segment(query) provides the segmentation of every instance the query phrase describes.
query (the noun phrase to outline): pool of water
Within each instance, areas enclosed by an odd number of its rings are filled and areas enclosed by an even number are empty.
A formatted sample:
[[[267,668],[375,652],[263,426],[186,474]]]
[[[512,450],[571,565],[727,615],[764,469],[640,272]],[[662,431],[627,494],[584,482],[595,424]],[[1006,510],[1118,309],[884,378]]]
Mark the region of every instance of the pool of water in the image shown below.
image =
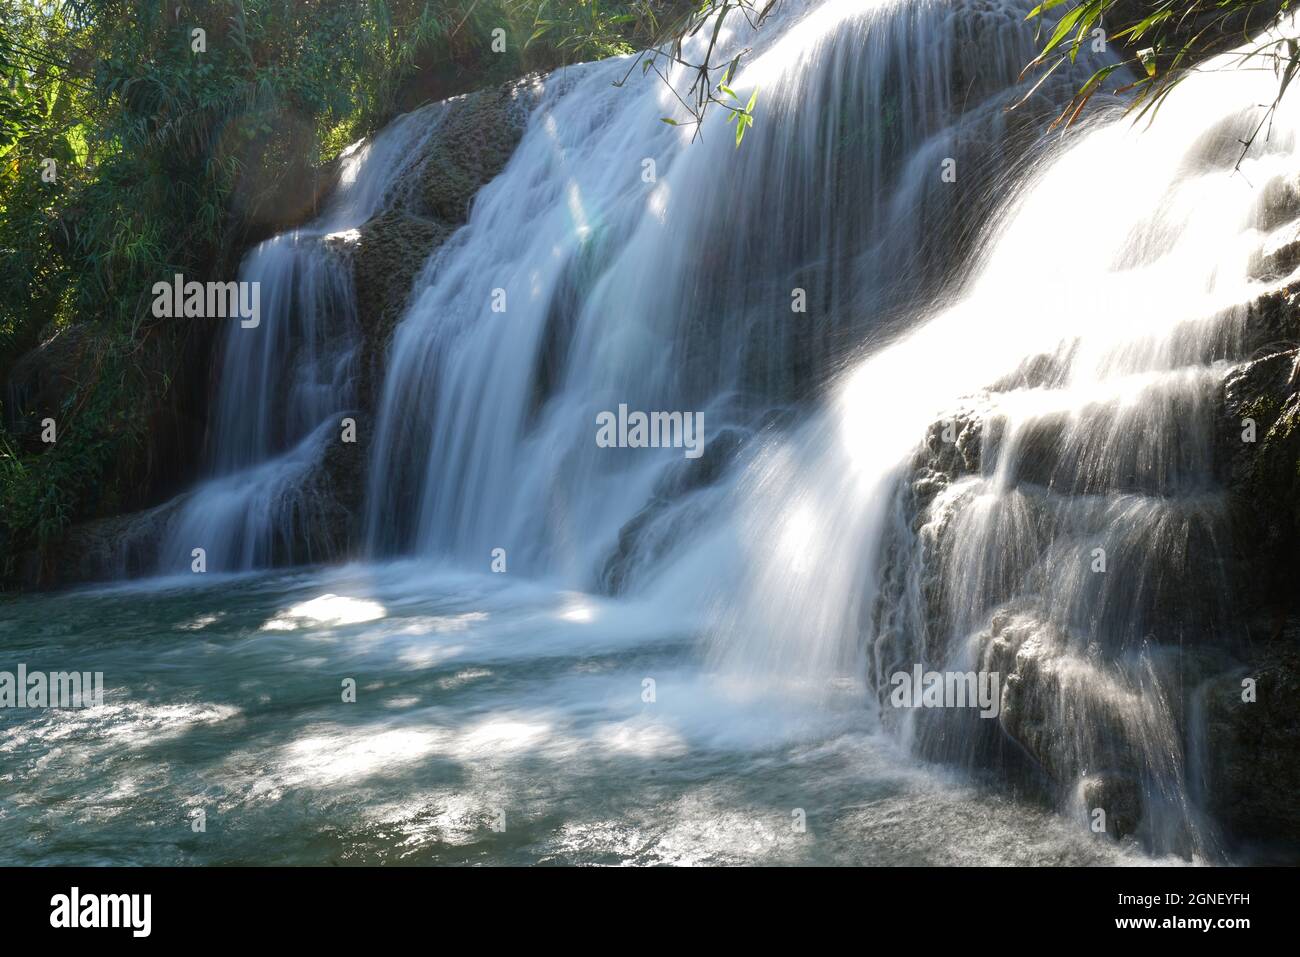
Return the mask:
[[[491,576],[469,577],[406,564],[220,578],[176,579],[92,591],[0,598],[0,669],[103,671],[104,704],[87,710],[0,708],[0,863],[7,864],[1083,864],[1140,863],[1149,860],[1043,808],[909,758],[880,730],[864,689],[850,678],[831,688],[747,687],[703,668],[698,629],[660,609]]]

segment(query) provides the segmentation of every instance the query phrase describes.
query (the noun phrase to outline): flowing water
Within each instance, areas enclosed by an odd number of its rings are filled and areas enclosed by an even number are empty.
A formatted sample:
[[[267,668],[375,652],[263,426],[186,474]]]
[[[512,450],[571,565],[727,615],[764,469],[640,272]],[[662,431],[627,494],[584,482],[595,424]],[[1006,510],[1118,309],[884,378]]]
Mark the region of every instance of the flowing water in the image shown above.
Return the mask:
[[[7,720],[0,742],[0,835],[17,860],[168,862],[581,862],[1089,863],[1224,859],[1190,779],[1181,649],[1235,637],[1221,565],[1224,498],[1211,473],[1213,391],[1241,351],[1244,305],[1285,278],[1259,269],[1277,223],[1264,200],[1290,182],[1298,118],[1286,111],[1235,169],[1272,77],[1266,70],[1192,77],[1145,130],[1106,115],[1065,139],[1040,139],[1042,110],[1006,114],[1035,43],[1018,1],[831,0],[790,7],[756,34],[738,24],[722,32],[724,48],[756,47],[734,87],[761,91],[756,125],[738,151],[716,115],[700,141],[657,120],[673,113],[672,93],[653,78],[614,88],[628,60],[573,67],[547,78],[510,165],[476,197],[468,223],[426,263],[387,357],[367,497],[367,562],[342,569],[247,573],[276,562],[311,513],[299,487],[355,399],[355,298],[325,239],[363,224],[442,115],[436,106],[406,117],[348,159],[345,190],[316,225],[259,246],[243,269],[263,282],[263,330],[230,330],[208,480],[179,507],[159,567],[180,571],[197,545],[208,550],[210,574],[7,603],[0,638],[33,669],[67,659],[106,674],[107,708]],[[1044,678],[1011,701],[1037,730],[1020,736],[1055,782],[1045,788],[1008,768],[994,723],[890,712],[889,676],[914,665],[962,670],[1029,661]],[[597,414],[618,409],[703,412],[707,453],[598,447]],[[1096,780],[1126,785],[1144,810],[1136,833],[1120,843],[1088,834],[1085,797]],[[942,476],[931,428],[975,409],[977,464]],[[193,834],[186,817],[202,807],[209,829]],[[509,572],[488,571],[499,548]]]
[[[233,323],[227,335],[212,425],[207,480],[190,495],[170,523],[157,562],[162,571],[181,570],[191,566],[193,548],[202,548],[213,568],[224,570],[265,567],[294,555],[310,561],[292,548],[320,518],[302,487],[310,470],[320,462],[327,441],[337,435],[342,414],[355,408],[360,340],[350,265],[331,240],[342,241],[392,199],[389,191],[425,139],[436,133],[443,109],[436,105],[402,116],[372,142],[356,144],[341,156],[338,186],[321,216],[309,225],[261,243],[244,259],[239,281],[259,284],[261,313],[255,329]]]
[[[47,710],[0,726],[0,856],[7,864],[716,863],[968,864],[1109,863],[1144,860],[1135,851],[1093,840],[1049,811],[917,765],[880,732],[861,685],[841,688],[830,703],[729,699],[699,667],[693,630],[652,605],[602,599],[543,584],[521,584],[404,564],[223,579],[196,588],[188,581],[11,603],[0,623],[5,652],[39,670],[73,660],[105,673],[105,707],[78,711]],[[341,704],[341,682],[356,678],[357,703]],[[656,680],[656,702],[642,700],[647,676]],[[204,832],[193,831],[197,811],[204,810]]]

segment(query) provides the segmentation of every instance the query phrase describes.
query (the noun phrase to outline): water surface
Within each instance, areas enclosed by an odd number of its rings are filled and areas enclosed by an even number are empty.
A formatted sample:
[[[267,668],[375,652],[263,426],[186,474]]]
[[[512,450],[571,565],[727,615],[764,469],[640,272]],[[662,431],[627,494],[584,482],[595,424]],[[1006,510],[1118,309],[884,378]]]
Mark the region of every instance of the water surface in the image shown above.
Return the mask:
[[[745,687],[704,670],[697,631],[654,606],[617,602],[498,576],[463,576],[405,564],[221,578],[165,580],[133,587],[0,599],[0,669],[104,671],[105,705],[89,711],[10,709],[0,713],[0,864],[90,864],[1105,864],[1146,859],[1044,809],[910,759],[881,734],[860,686],[846,678],[830,689]],[[356,703],[342,702],[346,678],[356,680]],[[192,814],[202,808],[207,830],[195,833]]]

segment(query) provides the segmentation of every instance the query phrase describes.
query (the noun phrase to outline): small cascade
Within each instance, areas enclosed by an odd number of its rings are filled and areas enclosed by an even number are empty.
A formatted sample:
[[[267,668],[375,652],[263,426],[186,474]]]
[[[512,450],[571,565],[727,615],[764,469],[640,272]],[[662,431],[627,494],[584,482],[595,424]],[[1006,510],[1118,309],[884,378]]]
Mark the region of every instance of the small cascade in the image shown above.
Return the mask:
[[[254,328],[232,323],[226,335],[213,420],[208,480],[192,492],[170,521],[159,559],[162,571],[190,568],[192,549],[203,548],[210,570],[233,571],[317,559],[338,552],[330,537],[339,522],[315,478],[333,440],[339,439],[343,414],[356,408],[360,334],[352,269],[346,250],[358,227],[394,199],[391,193],[401,174],[419,153],[418,145],[436,130],[443,107],[437,104],[405,115],[372,140],[357,143],[341,156],[337,186],[323,214],[309,225],[263,242],[248,254],[240,269],[239,281],[259,284],[261,316]]]

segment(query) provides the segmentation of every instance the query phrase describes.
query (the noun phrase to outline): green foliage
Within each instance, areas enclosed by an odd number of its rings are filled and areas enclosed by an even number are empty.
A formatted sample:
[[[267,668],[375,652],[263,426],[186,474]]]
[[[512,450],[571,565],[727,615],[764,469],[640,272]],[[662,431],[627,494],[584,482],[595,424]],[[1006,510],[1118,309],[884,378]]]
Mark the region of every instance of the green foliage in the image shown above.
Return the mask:
[[[1081,0],[1065,11],[1050,29],[1040,54],[1026,69],[1044,69],[1039,84],[1063,63],[1073,62],[1099,29],[1107,41],[1116,43],[1130,51],[1126,61],[1101,68],[1083,83],[1056,122],[1070,124],[1080,116],[1087,103],[1122,66],[1129,66],[1138,79],[1116,91],[1130,94],[1129,109],[1139,118],[1153,116],[1165,98],[1203,59],[1230,46],[1243,44],[1291,6],[1291,0]],[[1279,103],[1300,66],[1300,50],[1294,40],[1261,42],[1247,53],[1233,68],[1271,68],[1279,78],[1278,94],[1255,130],[1243,144],[1242,158]],[[1044,0],[1030,11],[1027,18],[1051,26],[1045,15],[1060,8],[1068,0]]]

